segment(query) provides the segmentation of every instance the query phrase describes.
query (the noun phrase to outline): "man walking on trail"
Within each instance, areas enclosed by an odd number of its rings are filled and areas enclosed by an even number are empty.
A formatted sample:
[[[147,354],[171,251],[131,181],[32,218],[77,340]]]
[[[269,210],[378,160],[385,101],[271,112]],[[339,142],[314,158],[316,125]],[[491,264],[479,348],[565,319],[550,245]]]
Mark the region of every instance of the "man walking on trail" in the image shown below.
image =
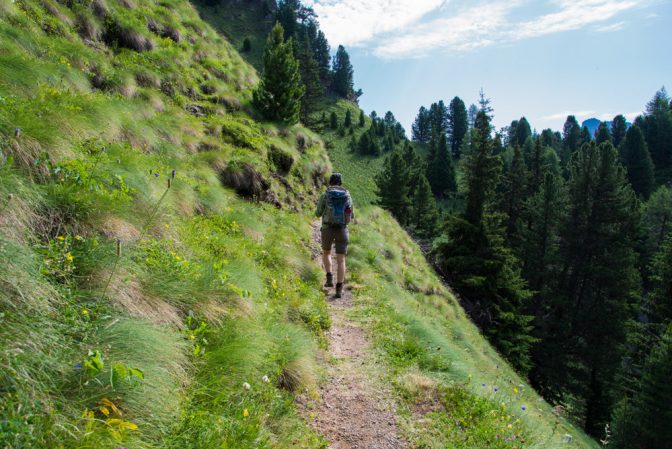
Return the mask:
[[[332,246],[335,242],[337,265],[336,298],[340,298],[342,294],[345,275],[345,259],[349,239],[349,235],[347,226],[354,217],[352,200],[348,191],[342,187],[342,177],[340,173],[332,173],[327,190],[320,197],[317,203],[316,216],[322,217],[321,238],[323,253],[323,262],[326,273],[326,280],[325,287],[334,287],[333,281],[331,252]]]

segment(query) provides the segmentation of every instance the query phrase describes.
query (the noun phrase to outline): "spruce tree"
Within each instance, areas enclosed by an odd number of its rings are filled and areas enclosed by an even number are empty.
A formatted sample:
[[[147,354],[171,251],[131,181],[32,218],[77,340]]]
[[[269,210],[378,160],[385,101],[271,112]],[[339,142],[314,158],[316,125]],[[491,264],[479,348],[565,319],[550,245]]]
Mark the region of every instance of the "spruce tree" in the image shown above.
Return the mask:
[[[648,199],[654,188],[654,173],[653,164],[643,134],[638,126],[634,125],[627,132],[621,147],[621,157],[627,170],[628,178],[635,192],[644,199]]]
[[[624,116],[619,114],[620,115],[615,116],[611,124],[611,133],[613,144],[618,150],[621,143],[625,136],[627,129],[627,124],[626,120]]]
[[[448,129],[450,137],[450,142],[451,154],[455,159],[459,159],[461,156],[461,147],[468,129],[468,117],[465,103],[460,98],[456,96],[451,101],[449,105],[448,120]]]
[[[585,125],[581,129],[579,141],[579,145],[581,146],[589,143],[593,140],[589,130]]]
[[[318,65],[321,79],[324,87],[328,87],[330,82],[331,69],[330,65],[331,61],[330,48],[327,39],[323,32],[319,29],[317,36],[313,45],[314,55]]]
[[[672,142],[672,114],[669,107],[670,98],[663,86],[647,104],[644,116],[635,121],[641,128],[650,151],[652,159],[656,169],[656,173],[659,180],[663,182],[672,180]]]
[[[297,1],[293,0],[282,0],[278,3],[278,7],[276,15],[276,21],[283,27],[283,36],[286,41],[294,37],[297,30]]]
[[[268,119],[281,121],[292,125],[298,121],[301,107],[301,101],[305,89],[301,82],[298,60],[294,59],[292,41],[284,41],[282,26],[277,22],[268,37],[263,59],[263,73],[261,81],[253,93],[253,100],[255,105]]]
[[[304,30],[302,37],[299,41],[299,53],[298,57],[300,68],[301,79],[305,89],[301,105],[301,118],[304,123],[308,123],[310,114],[317,110],[318,103],[324,92],[320,79],[318,62],[314,59],[314,54],[311,46],[310,39]]]
[[[424,174],[420,174],[417,187],[414,194],[412,204],[411,219],[411,223],[419,236],[423,238],[430,238],[435,234],[438,217],[438,212],[434,198],[428,181]]]
[[[608,421],[613,399],[611,388],[621,355],[629,309],[628,302],[637,295],[639,280],[636,268],[635,240],[639,217],[637,200],[627,181],[624,170],[618,162],[617,152],[609,142],[598,146],[592,143],[584,146],[572,156],[568,186],[569,209],[561,230],[559,255],[561,263],[554,275],[542,344],[537,347],[535,359],[539,362],[532,375],[534,383],[549,399],[560,398],[566,391],[586,399],[584,428],[592,435],[600,435]]]
[[[396,150],[386,157],[382,171],[376,176],[375,181],[377,186],[378,204],[392,214],[402,226],[406,224],[409,218],[409,209],[410,201],[408,195],[409,172],[400,150]]]
[[[358,125],[360,128],[365,126],[365,118],[364,111],[362,110],[360,110]]]
[[[505,234],[509,245],[516,251],[520,249],[522,225],[521,219],[527,195],[527,191],[528,171],[519,146],[515,144],[514,149],[514,153],[510,169],[504,176],[503,183],[504,188],[502,202],[502,209],[506,216],[506,229]]]
[[[435,143],[433,159],[429,160],[428,169],[428,178],[433,191],[436,196],[441,197],[447,193],[456,190],[456,180],[455,173],[445,133],[441,133],[438,138],[438,141]]]
[[[333,64],[332,89],[336,95],[346,99],[351,99],[354,92],[353,85],[354,87],[353,76],[354,72],[348,53],[342,45],[339,45]]]
[[[427,110],[424,106],[421,106],[413,124],[411,128],[412,135],[412,139],[417,142],[424,143],[429,143],[431,136],[431,126],[429,118],[429,114]]]
[[[581,129],[574,115],[569,115],[566,120],[563,127],[563,134],[562,139],[563,151],[561,157],[563,164],[564,165],[568,163],[571,156],[580,146]]]
[[[352,117],[350,109],[349,108],[346,112],[344,120],[344,127],[350,127],[352,124]]]
[[[330,115],[330,128],[333,129],[337,129],[338,127],[338,119],[337,115],[335,111],[332,111]]]
[[[612,143],[612,139],[610,131],[610,126],[606,121],[602,121],[599,125],[595,135],[595,144],[599,145],[605,142],[609,142]]]
[[[518,122],[516,128],[515,140],[515,144],[519,145],[521,148],[525,144],[526,140],[532,136],[531,129],[529,123],[525,117],[522,117]]]

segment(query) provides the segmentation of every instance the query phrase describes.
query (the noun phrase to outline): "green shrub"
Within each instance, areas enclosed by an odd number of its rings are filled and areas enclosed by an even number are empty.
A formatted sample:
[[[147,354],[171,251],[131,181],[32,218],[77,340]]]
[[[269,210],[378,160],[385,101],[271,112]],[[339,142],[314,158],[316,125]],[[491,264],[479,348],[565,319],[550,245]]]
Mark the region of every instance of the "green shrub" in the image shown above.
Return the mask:
[[[275,145],[271,145],[270,149],[268,151],[268,156],[271,163],[277,172],[285,174],[289,173],[294,163],[294,158],[292,154],[285,150]]]

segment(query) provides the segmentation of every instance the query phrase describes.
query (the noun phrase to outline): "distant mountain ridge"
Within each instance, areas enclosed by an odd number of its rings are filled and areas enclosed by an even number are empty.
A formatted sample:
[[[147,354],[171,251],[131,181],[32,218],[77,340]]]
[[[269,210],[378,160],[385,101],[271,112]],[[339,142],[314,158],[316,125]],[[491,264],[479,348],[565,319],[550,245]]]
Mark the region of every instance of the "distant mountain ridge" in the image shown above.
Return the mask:
[[[588,128],[590,135],[594,138],[596,133],[599,126],[602,121],[598,119],[593,117],[585,120],[581,124],[581,126]],[[633,123],[626,121],[626,128],[629,128]],[[612,121],[606,121],[611,131]]]

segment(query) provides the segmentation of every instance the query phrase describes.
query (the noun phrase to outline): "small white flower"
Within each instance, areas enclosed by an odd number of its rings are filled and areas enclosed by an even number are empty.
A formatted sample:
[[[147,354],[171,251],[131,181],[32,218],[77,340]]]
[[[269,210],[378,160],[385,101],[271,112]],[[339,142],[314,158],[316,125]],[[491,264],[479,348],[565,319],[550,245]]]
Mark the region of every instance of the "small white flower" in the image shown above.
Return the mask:
[[[251,389],[251,385],[249,383],[245,382],[244,384],[243,382],[243,387],[245,390],[249,390]]]
[[[270,381],[268,376],[266,375],[265,374],[262,378],[262,381],[266,383],[269,383]]]

